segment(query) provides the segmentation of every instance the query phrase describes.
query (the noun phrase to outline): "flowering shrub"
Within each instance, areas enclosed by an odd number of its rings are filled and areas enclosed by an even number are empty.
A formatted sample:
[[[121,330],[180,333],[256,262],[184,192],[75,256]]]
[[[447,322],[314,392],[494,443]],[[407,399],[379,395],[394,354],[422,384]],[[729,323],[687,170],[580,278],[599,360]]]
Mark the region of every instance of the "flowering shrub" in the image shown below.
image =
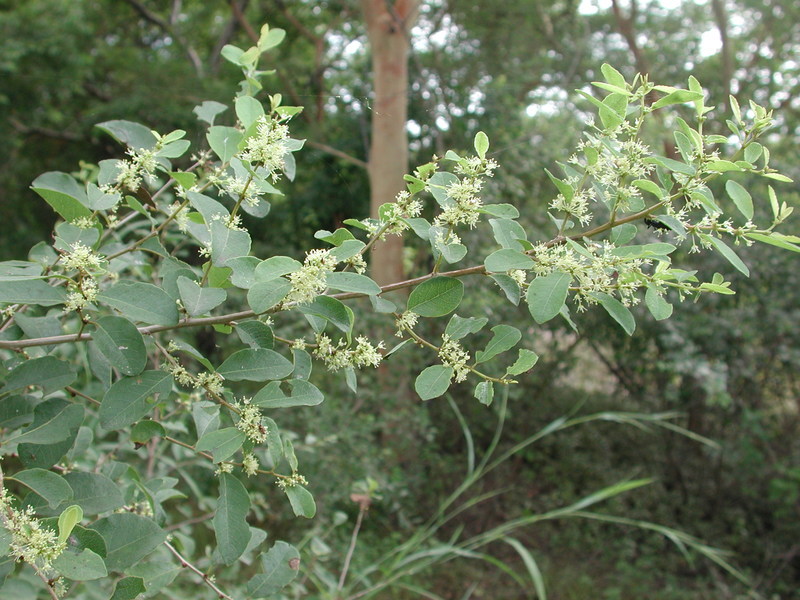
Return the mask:
[[[513,205],[491,203],[484,195],[484,181],[498,169],[485,134],[476,135],[472,157],[448,152],[406,175],[407,189],[381,208],[379,219],[347,220],[344,228],[316,233],[324,248],[310,249],[302,263],[288,256],[255,258],[241,212],[264,218],[277,185],[292,180],[302,141],[291,138],[291,118],[302,109],[284,106],[279,95],[270,96],[266,108],[259,100],[258,57],[283,37],[264,27],[259,45],[246,51],[228,45],[222,54],[245,72],[232,126],[214,124],[226,107],[207,101],[194,110],[208,126],[208,149],[197,149],[186,170],[172,165],[191,149],[181,130],[161,135],[133,122],[109,121],[98,126],[127,147],[128,159],[101,161],[96,181],[79,181],[65,173],[45,173],[31,186],[61,217],[51,242],[36,244],[26,259],[0,263],[1,326],[0,431],[4,460],[0,505],[1,576],[23,576],[14,561],[25,560],[51,596],[108,593],[115,573],[118,597],[158,593],[177,575],[162,568],[171,561],[190,570],[220,598],[272,596],[293,580],[300,567],[298,550],[280,540],[262,552],[265,533],[247,524],[252,499],[240,476],[272,478],[297,516],[312,518],[317,508],[290,441],[273,419],[275,409],[320,404],[325,396],[310,380],[313,361],[344,376],[353,389],[360,369],[373,368],[399,347],[412,342],[434,362],[417,376],[414,388],[422,400],[438,398],[452,385],[468,381],[480,403],[491,405],[496,391],[535,366],[538,356],[529,348],[516,349],[523,336],[517,328],[495,323],[487,346],[473,349],[467,338],[489,325],[489,318],[455,315],[464,294],[463,277],[481,277],[515,306],[523,302],[537,324],[560,316],[573,326],[572,313],[599,304],[630,335],[636,327],[631,307],[643,300],[655,319],[670,317],[674,302],[711,293],[734,294],[720,273],[710,277],[672,264],[677,247],[717,252],[745,275],[749,270],[731,246],[761,242],[800,252],[799,238],[775,230],[792,212],[769,187],[770,221],[757,226],[756,201],[731,175],[748,172],[778,181],[789,181],[771,168],[769,151],[757,141],[771,123],[771,113],[752,102],[744,114],[734,99],[729,138],[702,132],[709,108],[699,83],[691,78],[687,90],[654,85],[641,76],[631,82],[604,64],[603,100],[584,94],[599,114],[560,177],[550,175],[557,192],[549,205],[554,234],[547,240],[529,240]],[[369,248],[387,236],[411,233],[428,243],[434,260],[429,274],[381,287],[364,274]],[[214,551],[193,546],[191,532],[202,509],[182,460],[200,457],[217,474],[218,498],[211,520],[216,540]],[[644,141],[643,129],[655,110],[692,103],[695,125],[675,115],[675,157],[658,156]],[[376,312],[395,322],[400,344],[393,349],[358,332],[356,314],[345,301],[366,296]],[[186,341],[181,332],[204,327],[238,337],[242,346],[217,365]],[[458,231],[486,226],[498,248],[485,257],[471,256]],[[243,581],[216,582],[210,572],[257,557],[261,564]],[[440,341],[426,339],[414,329],[420,319],[448,317]],[[294,339],[282,338],[278,317],[307,323],[307,333]],[[413,288],[404,308],[381,295],[402,288]],[[725,178],[725,197],[715,197],[710,183]],[[243,290],[248,307],[232,306],[236,289]],[[436,209],[431,221],[420,216],[432,197]],[[241,395],[255,384],[261,386],[254,395]],[[182,552],[205,564],[199,570]]]

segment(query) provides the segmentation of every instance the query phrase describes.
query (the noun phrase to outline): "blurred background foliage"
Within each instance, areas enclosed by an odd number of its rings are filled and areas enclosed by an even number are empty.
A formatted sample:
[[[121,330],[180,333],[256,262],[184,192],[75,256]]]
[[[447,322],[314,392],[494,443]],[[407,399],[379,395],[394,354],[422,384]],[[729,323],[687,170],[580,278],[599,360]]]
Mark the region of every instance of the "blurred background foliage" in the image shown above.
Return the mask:
[[[601,310],[579,315],[579,334],[558,323],[527,329],[528,343],[543,356],[536,369],[511,390],[505,444],[512,444],[561,414],[612,409],[683,413],[682,425],[720,443],[715,451],[664,430],[649,431],[609,424],[567,430],[526,450],[492,474],[479,492],[501,487],[506,492],[463,514],[451,527],[477,532],[510,518],[559,506],[623,478],[651,476],[656,483],[610,502],[605,511],[671,525],[733,552],[730,559],[751,578],[746,587],[703,560],[688,563],[660,537],[607,524],[568,520],[527,529],[522,536],[541,566],[553,599],[800,598],[800,343],[800,277],[795,256],[772,247],[737,249],[754,274],[748,281],[704,254],[703,270],[727,272],[738,294],[683,303],[668,322],[655,322],[642,309],[638,332],[629,339]],[[190,110],[205,99],[229,103],[239,75],[218,56],[225,42],[248,47],[250,31],[265,23],[288,30],[287,40],[269,58],[277,70],[267,91],[307,108],[293,124],[293,136],[313,140],[298,157],[298,175],[264,221],[250,223],[258,254],[299,254],[314,244],[313,233],[367,215],[369,192],[364,162],[369,152],[370,63],[360,5],[353,0],[233,0],[223,3],[140,0],[4,0],[0,12],[0,259],[23,258],[27,248],[49,233],[55,216],[27,187],[43,171],[91,172],[90,165],[121,150],[92,125],[110,119],[135,120],[163,133],[181,127],[195,143],[203,138]],[[598,78],[600,63],[610,62],[630,78],[639,70],[658,83],[681,86],[692,73],[704,84],[717,107],[708,124],[726,135],[727,93],[775,108],[778,125],[769,137],[774,166],[800,182],[800,4],[787,0],[516,0],[467,2],[424,0],[411,40],[408,132],[414,167],[449,148],[466,150],[478,129],[488,132],[500,171],[491,190],[492,201],[513,203],[543,239],[551,232],[545,208],[555,192],[542,171],[569,157],[586,119],[585,104],[573,91]],[[264,505],[264,526],[275,538],[296,539],[306,534],[329,547],[334,565],[343,556],[351,530],[335,516],[344,511],[352,525],[359,508],[349,498],[356,482],[372,476],[381,488],[362,530],[352,569],[368,564],[424,520],[463,476],[465,444],[459,424],[445,400],[420,404],[380,373],[353,395],[339,378],[327,375],[328,400],[320,407],[291,411],[281,423],[297,431],[296,445],[321,509],[312,526],[276,516]],[[500,572],[467,562],[426,574],[428,588],[445,598],[520,598],[520,588]],[[491,412],[459,387],[454,396],[480,449],[493,435]],[[518,324],[529,320],[512,306],[478,297],[463,312]],[[426,273],[425,253],[407,248],[408,274]],[[765,189],[760,181],[741,181],[764,206]],[[798,186],[780,185],[780,199],[797,204]],[[654,129],[651,143],[669,153],[673,142]],[[501,559],[519,560],[509,547],[495,549]],[[410,360],[401,353],[390,360],[404,365]],[[231,110],[219,118],[231,123]]]

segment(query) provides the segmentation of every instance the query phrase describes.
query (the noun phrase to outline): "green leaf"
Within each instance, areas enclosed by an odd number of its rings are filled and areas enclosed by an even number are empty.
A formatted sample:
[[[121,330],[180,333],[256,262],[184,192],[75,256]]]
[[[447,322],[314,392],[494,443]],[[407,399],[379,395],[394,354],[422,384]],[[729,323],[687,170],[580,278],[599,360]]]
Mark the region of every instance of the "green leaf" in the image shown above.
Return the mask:
[[[266,24],[265,24],[262,29],[258,42],[258,47],[261,52],[265,52],[270,49],[280,44],[286,36],[286,31],[280,28],[268,28]]]
[[[177,285],[183,305],[189,315],[193,317],[203,315],[224,302],[228,296],[224,289],[211,287],[201,287],[194,281],[184,276],[177,277]]]
[[[475,353],[476,364],[483,363],[512,348],[519,342],[522,336],[521,332],[517,328],[507,325],[499,325],[492,328],[493,336],[484,351],[479,351]]]
[[[58,529],[59,533],[58,538],[59,542],[65,542],[72,532],[75,527],[83,519],[83,511],[79,505],[71,505],[62,511],[58,519]],[[72,497],[72,490],[70,486],[69,491],[69,496]]]
[[[475,333],[481,330],[488,323],[488,318],[474,318],[476,317],[463,318],[454,313],[446,326],[445,333],[450,339],[455,340],[461,339],[467,335]]]
[[[538,600],[547,600],[546,588],[542,574],[535,560],[526,547],[516,539],[508,537],[503,537],[502,540],[512,546],[521,557],[531,579]]]
[[[731,248],[720,239],[706,234],[701,234],[701,239],[705,240],[711,243],[717,251],[737,269],[746,276],[749,277],[750,274],[749,269],[746,265]]]
[[[501,203],[499,204],[487,204],[478,209],[478,212],[503,219],[515,219],[520,216],[517,208],[510,204]]]
[[[124,499],[117,485],[106,476],[98,473],[82,472],[76,471],[63,476],[72,489],[72,496],[71,503],[79,505],[85,515],[95,515],[119,508],[124,504]]]
[[[253,274],[255,281],[268,281],[273,280],[279,277],[296,271],[302,267],[301,263],[289,257],[283,256],[274,256],[261,262],[257,265]]]
[[[504,248],[508,248],[522,252],[526,249],[519,240],[526,240],[527,236],[526,232],[518,222],[510,219],[490,219],[489,222],[493,230],[495,240]]]
[[[235,110],[238,118],[245,130],[251,126],[259,117],[264,116],[264,109],[261,103],[251,96],[240,96],[235,99]]]
[[[209,452],[212,454],[214,462],[218,463],[229,458],[241,448],[246,439],[245,433],[234,427],[228,427],[204,434],[197,442],[196,447],[197,451]]]
[[[604,62],[601,66],[601,71],[606,81],[612,85],[626,90],[627,84],[623,75],[612,66]]]
[[[153,520],[131,513],[121,513],[110,515],[95,522],[92,528],[100,534],[106,542],[107,552],[105,559],[106,566],[109,571],[123,572],[129,567],[135,564],[166,540],[166,533]]]
[[[514,364],[507,369],[506,374],[513,376],[519,375],[533,368],[538,360],[538,355],[533,351],[526,349],[520,349],[519,352],[518,357]]]
[[[300,567],[300,555],[294,547],[282,541],[277,541],[269,551],[261,556],[261,572],[252,577],[247,583],[247,597],[252,598],[264,598],[274,595],[296,578]]]
[[[281,381],[272,381],[262,388],[253,398],[253,404],[265,408],[287,408],[293,406],[316,406],[326,398],[316,386],[303,379],[290,379],[286,383],[292,391],[287,397],[281,389]]]
[[[623,305],[619,300],[607,294],[598,292],[590,294],[598,300],[601,305],[615,321],[620,324],[628,335],[632,335],[635,329],[636,323],[633,315],[628,308]]]
[[[228,473],[221,473],[219,477],[219,498],[216,510],[212,521],[217,543],[217,548],[225,564],[230,565],[239,558],[246,549],[251,536],[250,528],[246,521],[246,517],[250,507],[250,498],[245,488],[237,478]]]
[[[45,396],[74,382],[77,377],[75,367],[68,363],[51,356],[46,356],[39,358],[26,360],[15,367],[6,375],[6,382],[0,392],[8,392],[25,388],[33,385],[41,387]]]
[[[158,422],[150,420],[145,420],[139,422],[131,429],[130,439],[136,444],[144,444],[157,437],[164,437],[166,434],[166,429]]]
[[[235,324],[236,331],[243,343],[254,349],[261,348],[272,349],[274,346],[274,335],[271,328],[266,324],[256,320],[251,320]]]
[[[220,267],[225,265],[229,260],[249,255],[251,244],[251,239],[248,232],[230,228],[225,223],[223,220],[215,220],[210,223],[209,227],[211,234],[211,260],[214,265]]]
[[[556,271],[545,276],[536,277],[529,286],[526,295],[526,299],[530,313],[539,324],[544,323],[555,317],[565,304],[571,281],[571,276],[566,273]]]
[[[645,302],[649,311],[656,320],[663,320],[668,318],[672,315],[673,307],[662,295],[655,286],[648,286],[645,295]]]
[[[67,222],[71,222],[79,218],[91,216],[92,212],[87,206],[89,202],[84,188],[70,175],[60,172],[47,172],[36,178],[31,185],[31,189],[38,194]]]
[[[488,272],[500,273],[516,269],[520,269],[527,270],[533,268],[534,262],[531,257],[517,250],[509,249],[501,249],[487,256],[484,262],[484,266]]]
[[[113,384],[106,393],[101,403],[99,415],[101,425],[106,429],[114,430],[123,428],[136,422],[150,412],[156,402],[166,399],[172,390],[173,380],[172,375],[163,371],[150,370],[133,377],[123,378]]]
[[[489,406],[493,402],[494,390],[492,382],[488,381],[483,381],[478,383],[473,394],[476,399],[482,404]]]
[[[313,315],[327,320],[344,333],[351,333],[354,322],[354,314],[342,302],[334,298],[325,295],[316,297],[312,303],[298,307],[299,311],[304,314]]]
[[[688,102],[693,102],[697,100],[702,100],[704,96],[702,93],[679,89],[676,89],[652,104],[651,108],[656,109],[675,104],[682,104]]]
[[[800,252],[800,247],[775,236],[774,233],[772,235],[768,235],[756,233],[746,233],[745,237],[788,250],[796,252]]]
[[[281,277],[267,281],[259,281],[252,285],[247,294],[247,301],[252,310],[257,314],[265,313],[283,300],[292,288],[292,284],[286,279]]]
[[[102,557],[89,549],[84,549],[78,552],[65,551],[53,561],[53,568],[66,578],[77,581],[88,581],[102,578],[108,575],[106,567]]]
[[[143,337],[134,324],[122,317],[112,316],[101,317],[96,322],[96,327],[92,337],[100,352],[114,368],[118,369],[122,374],[131,376],[139,374],[144,370],[147,360],[147,355]]]
[[[429,400],[440,396],[446,392],[450,385],[454,372],[452,367],[441,365],[434,365],[427,368],[420,373],[416,379],[415,384],[415,390],[422,400]]]
[[[22,279],[24,280],[3,281],[0,287],[0,303],[9,304],[34,304],[44,306],[49,306],[66,303],[67,293],[64,288],[56,288],[51,286],[44,281],[39,279]]]
[[[474,141],[474,147],[477,154],[480,159],[484,160],[489,147],[489,140],[487,135],[483,131],[479,131],[475,136]]]
[[[557,188],[559,193],[568,201],[572,200],[574,196],[575,191],[573,187],[569,184],[561,180],[553,175],[549,170],[545,169],[547,175]]]
[[[4,441],[7,442],[24,443],[32,445],[54,444],[68,439],[71,431],[77,429],[83,421],[85,411],[81,405],[68,403],[60,399],[54,399],[44,402],[36,406],[34,413],[34,419],[30,426],[16,435]]]
[[[350,292],[361,293],[367,295],[376,295],[381,293],[381,289],[376,282],[366,276],[354,273],[344,272],[335,272],[329,274],[327,278],[327,285],[331,288],[345,292]]]
[[[646,191],[654,195],[659,199],[666,193],[654,182],[650,180],[637,179],[637,180],[632,181],[632,185],[644,191]]]
[[[735,171],[743,171],[743,169],[737,164],[727,160],[714,160],[708,162],[705,166],[706,171],[724,172]]]
[[[438,276],[425,281],[414,289],[411,293],[408,300],[407,309],[423,317],[437,317],[449,314],[458,307],[463,297],[464,285],[460,280],[450,277]]]
[[[222,163],[227,163],[238,151],[238,146],[243,138],[243,133],[233,127],[219,126],[211,126],[207,134],[207,139],[211,148],[217,155],[220,159]]]
[[[51,508],[55,508],[72,497],[72,490],[67,482],[60,476],[50,471],[42,469],[36,468],[19,472],[10,477],[26,486],[43,498]]]
[[[99,300],[120,311],[129,319],[155,325],[177,325],[179,315],[175,302],[165,291],[160,288],[148,283],[133,281],[120,281],[98,295]]]
[[[280,379],[287,377],[292,373],[293,367],[292,363],[282,355],[274,351],[262,348],[257,349],[245,349],[236,352],[226,359],[216,371],[228,381],[264,381]]]
[[[726,191],[742,215],[748,220],[752,219],[754,212],[752,197],[746,189],[738,183],[732,180],[728,180],[725,185]]]
[[[509,301],[516,306],[518,305],[521,298],[521,290],[519,284],[511,277],[505,274],[490,274],[490,277],[495,281]]]
[[[123,120],[111,120],[96,125],[96,127],[106,132],[119,142],[136,149],[152,149],[156,144],[157,140],[149,128],[139,123]]]
[[[142,594],[146,592],[143,579],[139,577],[128,576],[120,579],[116,583],[113,594],[109,600],[134,600]]]
[[[304,487],[300,485],[287,486],[284,490],[289,500],[295,516],[304,517],[309,519],[314,517],[316,513],[316,505],[312,494]]]

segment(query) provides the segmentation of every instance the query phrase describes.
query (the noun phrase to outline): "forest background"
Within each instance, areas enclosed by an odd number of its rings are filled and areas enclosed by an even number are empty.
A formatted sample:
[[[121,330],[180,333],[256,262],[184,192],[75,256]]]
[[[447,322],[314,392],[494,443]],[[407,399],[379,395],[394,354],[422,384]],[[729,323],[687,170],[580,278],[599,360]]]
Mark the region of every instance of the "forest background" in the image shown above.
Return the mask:
[[[543,512],[627,477],[654,477],[654,484],[610,501],[603,511],[671,525],[731,552],[730,560],[750,578],[746,586],[707,561],[688,561],[667,542],[649,532],[584,521],[564,521],[529,527],[519,536],[536,557],[552,598],[800,598],[800,450],[797,433],[800,415],[799,272],[794,254],[760,246],[737,249],[746,264],[760,265],[750,280],[732,275],[737,294],[684,303],[669,322],[642,318],[632,338],[598,310],[583,316],[579,334],[554,321],[529,333],[544,360],[509,393],[510,415],[503,444],[511,445],[560,415],[615,409],[654,413],[680,411],[687,429],[720,444],[715,450],[665,430],[645,431],[609,424],[558,432],[495,471],[486,485],[507,490],[454,523],[476,532],[521,514]],[[345,218],[368,216],[370,192],[367,172],[373,104],[369,42],[359,2],[233,0],[229,3],[128,0],[0,2],[0,221],[0,259],[12,259],[50,232],[55,216],[28,188],[42,171],[76,172],[120,150],[93,125],[111,119],[129,119],[161,131],[185,129],[193,140],[203,137],[190,109],[206,100],[228,101],[239,75],[219,57],[224,43],[247,46],[262,23],[287,30],[287,40],[270,54],[270,91],[307,108],[293,125],[294,136],[315,141],[298,154],[298,178],[273,205],[270,218],[249,228],[261,255],[278,252],[300,258],[318,229],[334,230]],[[477,130],[488,131],[501,172],[490,191],[497,201],[515,205],[529,226],[547,228],[546,206],[555,192],[544,171],[572,153],[586,118],[586,104],[573,91],[600,77],[599,65],[608,62],[629,77],[640,71],[659,83],[681,86],[692,73],[709,89],[711,100],[725,115],[728,93],[775,109],[778,124],[768,137],[775,166],[797,181],[800,177],[800,4],[786,0],[711,0],[707,2],[506,0],[502,2],[423,1],[410,35],[407,135],[411,167],[451,148],[467,150]],[[321,406],[297,412],[289,428],[315,435],[296,443],[319,504],[328,507],[313,523],[276,521],[277,537],[294,539],[330,528],[337,510],[354,517],[359,508],[349,499],[356,483],[374,478],[379,491],[361,530],[354,562],[367,564],[426,518],[463,475],[465,444],[461,426],[445,400],[424,402],[382,389],[377,378],[354,398],[343,387]],[[517,598],[520,589],[501,571],[466,561],[420,575],[441,597]],[[493,432],[484,406],[457,389],[452,392],[478,447],[488,446]],[[342,556],[350,531],[335,529],[323,542]],[[500,303],[479,308],[513,323],[514,313]],[[403,253],[407,273],[420,268],[414,246]],[[521,560],[511,547],[495,549],[510,565]],[[782,198],[796,205],[798,188],[786,186]]]

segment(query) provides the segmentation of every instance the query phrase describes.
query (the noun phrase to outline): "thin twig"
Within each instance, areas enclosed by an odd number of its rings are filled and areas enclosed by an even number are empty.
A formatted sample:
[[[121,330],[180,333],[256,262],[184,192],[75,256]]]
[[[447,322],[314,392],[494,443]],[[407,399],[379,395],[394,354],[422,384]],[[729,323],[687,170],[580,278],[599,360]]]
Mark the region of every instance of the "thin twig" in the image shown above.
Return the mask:
[[[217,594],[220,599],[229,600],[233,600],[233,598],[225,593],[218,587],[215,584],[208,575],[196,567],[181,555],[169,542],[165,541],[164,544],[167,548],[179,561],[182,567],[187,568],[202,578],[203,582],[213,590]]]
[[[355,550],[358,535],[362,524],[363,518],[368,509],[368,504],[365,502],[360,503],[360,507],[356,523],[354,527],[347,553],[345,558],[337,588],[338,592],[342,590],[344,586],[351,561],[353,555]]]

